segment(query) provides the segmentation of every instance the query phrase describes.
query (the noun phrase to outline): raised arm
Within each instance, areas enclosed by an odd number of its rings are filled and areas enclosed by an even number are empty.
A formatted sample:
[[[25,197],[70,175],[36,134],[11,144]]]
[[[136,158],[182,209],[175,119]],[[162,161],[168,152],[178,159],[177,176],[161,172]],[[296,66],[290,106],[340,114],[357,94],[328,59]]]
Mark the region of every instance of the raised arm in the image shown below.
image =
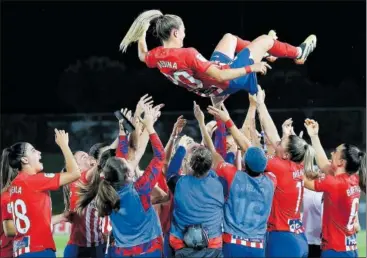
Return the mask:
[[[144,173],[134,184],[136,190],[141,196],[144,208],[149,208],[151,194],[152,190],[156,184],[163,167],[165,158],[164,148],[158,136],[153,127],[154,121],[154,112],[152,108],[148,108],[145,110],[144,121],[140,118],[146,129],[149,135],[150,140],[152,145],[154,157],[144,172]]]
[[[259,116],[260,121],[266,136],[267,136],[268,140],[273,144],[275,144],[281,140],[276,127],[268,111],[264,101],[265,99],[265,94],[264,89],[263,91],[259,85],[258,84],[257,101],[257,108]]]
[[[145,62],[145,59],[148,52],[148,49],[146,41],[146,33],[145,31],[143,35],[138,41],[138,55],[139,59],[141,62]]]
[[[316,162],[318,166],[324,173],[328,173],[331,164],[330,163],[324,150],[322,146],[318,135],[319,129],[319,124],[315,121],[310,119],[306,119],[304,124],[311,139],[312,145],[315,151],[315,154]]]
[[[64,173],[60,173],[59,182],[59,186],[62,186],[70,183],[75,181],[79,179],[81,175],[81,172],[79,168],[72,152],[68,144],[69,144],[69,140],[68,133],[62,130],[59,130],[55,129],[55,141],[58,145],[63,153],[66,165],[66,172]]]
[[[246,117],[242,126],[241,131],[248,139],[251,139],[253,134],[253,131],[256,131],[256,107],[257,103],[256,100],[256,96],[249,94],[248,93],[249,99],[249,106]]]
[[[224,161],[223,157],[218,153],[217,152],[215,148],[211,138],[207,130],[206,129],[205,122],[205,118],[203,113],[198,105],[194,101],[194,114],[199,124],[200,129],[205,146],[210,150],[213,156],[213,163],[212,167],[215,168],[219,165],[218,164]]]
[[[223,103],[220,110],[212,106],[208,106],[208,112],[214,116],[217,117],[223,121],[233,137],[233,138],[241,149],[245,151],[248,148],[252,145],[248,138],[242,133],[240,131],[230,118],[229,114],[224,105]]]
[[[165,164],[165,168],[162,173],[166,173],[166,171],[168,168],[169,161],[171,158],[172,153],[173,151],[174,143],[178,136],[182,131],[182,130],[186,124],[186,119],[184,119],[182,115],[180,116],[179,116],[175,124],[174,125],[171,135],[167,144],[165,148],[166,157]]]

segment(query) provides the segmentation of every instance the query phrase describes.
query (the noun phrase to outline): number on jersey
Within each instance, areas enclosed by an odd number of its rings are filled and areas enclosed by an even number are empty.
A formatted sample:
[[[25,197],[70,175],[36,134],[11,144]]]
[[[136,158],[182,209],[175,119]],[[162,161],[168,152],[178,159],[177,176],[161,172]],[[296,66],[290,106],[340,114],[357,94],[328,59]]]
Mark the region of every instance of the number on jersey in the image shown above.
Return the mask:
[[[347,226],[347,230],[350,231],[352,231],[354,227],[356,217],[358,213],[359,198],[354,198],[352,202],[352,204],[349,218]]]
[[[30,227],[30,221],[28,217],[26,216],[27,210],[26,206],[24,201],[20,199],[15,200],[17,201],[11,203],[11,207],[14,222],[15,222],[16,229],[18,233],[22,234],[26,234],[28,231]]]
[[[173,76],[166,74],[163,73],[166,77],[176,85],[186,85],[189,89],[189,90],[199,94],[208,95],[212,94],[215,91],[219,89],[214,85],[207,89],[205,89],[204,90],[202,81],[196,79],[186,71],[177,71],[173,73]]]

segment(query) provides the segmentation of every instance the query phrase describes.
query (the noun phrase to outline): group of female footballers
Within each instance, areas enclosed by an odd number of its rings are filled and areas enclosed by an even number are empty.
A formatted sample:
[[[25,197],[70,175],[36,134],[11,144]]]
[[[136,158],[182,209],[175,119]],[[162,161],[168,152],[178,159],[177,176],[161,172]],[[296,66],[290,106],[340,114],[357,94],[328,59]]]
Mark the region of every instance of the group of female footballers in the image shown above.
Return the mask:
[[[64,251],[64,257],[305,257],[357,257],[358,207],[361,193],[366,187],[366,155],[355,146],[345,143],[337,146],[328,159],[318,136],[319,124],[311,119],[306,119],[304,125],[312,144],[294,133],[291,119],[284,121],[280,136],[265,104],[265,92],[257,85],[256,72],[265,74],[270,65],[261,61],[264,57],[271,61],[283,56],[293,59],[299,64],[303,64],[316,46],[316,37],[312,34],[298,47],[280,42],[273,31],[249,42],[227,33],[218,44],[209,62],[193,48],[182,48],[185,35],[184,24],[179,16],[163,14],[155,9],[143,13],[136,19],[119,47],[124,51],[130,43],[138,41],[139,58],[151,68],[156,67],[172,82],[204,97],[211,97],[212,103],[206,110],[214,119],[206,125],[204,113],[194,101],[194,114],[202,135],[202,142],[196,142],[187,135],[180,135],[187,121],[180,115],[165,148],[153,126],[161,114],[162,105],[154,105],[152,97],[145,95],[139,101],[134,112],[125,109],[121,112],[135,127],[134,131],[125,130],[123,121],[119,121],[119,135],[112,144],[96,143],[88,152],[70,150],[68,133],[55,129],[55,141],[64,155],[65,167],[61,173],[44,173],[40,153],[30,143],[19,142],[3,150],[1,164],[1,257],[55,257],[56,248],[52,235],[52,225],[64,221],[71,221],[72,227],[69,241]],[[237,129],[223,103],[225,97],[240,90],[248,90],[250,103],[242,128]],[[63,185],[65,213],[53,216],[49,191],[59,189]],[[145,35],[151,23],[155,23],[155,32],[164,45],[149,51],[145,39]],[[145,171],[140,169],[139,164],[149,141],[152,147],[153,157]],[[256,113],[261,125],[260,134],[256,128]],[[313,221],[308,218],[315,217],[316,209],[321,220]],[[319,236],[311,235],[315,230],[321,232]],[[303,220],[301,210],[308,219]],[[309,236],[317,241],[309,241]]]

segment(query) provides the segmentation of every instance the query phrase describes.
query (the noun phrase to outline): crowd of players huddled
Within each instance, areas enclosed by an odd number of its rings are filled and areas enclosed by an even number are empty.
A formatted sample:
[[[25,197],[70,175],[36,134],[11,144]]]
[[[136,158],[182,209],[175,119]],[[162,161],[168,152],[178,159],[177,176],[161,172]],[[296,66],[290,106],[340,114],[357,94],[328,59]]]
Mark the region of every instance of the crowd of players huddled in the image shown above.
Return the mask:
[[[119,135],[113,144],[96,143],[88,153],[81,150],[70,150],[67,131],[55,129],[55,140],[64,155],[65,167],[63,173],[44,173],[41,158],[41,152],[29,143],[19,142],[3,150],[1,168],[2,181],[1,190],[1,257],[55,257],[56,249],[52,234],[52,225],[66,220],[72,223],[70,238],[64,252],[64,257],[318,257],[358,257],[356,235],[359,231],[358,208],[361,191],[365,191],[366,175],[366,155],[355,146],[344,143],[336,147],[329,158],[325,153],[318,136],[319,124],[311,119],[305,119],[305,133],[295,134],[291,119],[284,121],[280,135],[265,105],[265,92],[259,87],[256,95],[249,95],[249,107],[243,126],[236,127],[223,103],[208,106],[206,115],[195,102],[193,111],[202,135],[202,142],[196,142],[188,135],[180,135],[187,121],[181,115],[173,127],[171,137],[164,147],[153,125],[160,117],[163,105],[155,105],[151,96],[145,95],[139,101],[134,112],[126,109],[121,110],[125,119],[119,121]],[[62,185],[64,191],[65,213],[53,216],[49,190],[58,190]],[[149,141],[153,150],[153,158],[145,170],[138,167]],[[261,128],[256,128],[256,119],[260,120]]]

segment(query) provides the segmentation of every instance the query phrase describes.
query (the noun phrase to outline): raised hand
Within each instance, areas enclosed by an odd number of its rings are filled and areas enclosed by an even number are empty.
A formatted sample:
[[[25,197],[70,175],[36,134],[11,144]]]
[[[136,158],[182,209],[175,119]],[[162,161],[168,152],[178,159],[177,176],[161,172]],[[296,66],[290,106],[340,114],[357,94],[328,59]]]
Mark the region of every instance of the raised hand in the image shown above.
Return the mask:
[[[200,108],[200,106],[196,104],[195,100],[194,103],[194,115],[197,120],[200,123],[198,124],[202,123],[204,124],[205,117],[204,114]]]
[[[69,138],[68,133],[67,133],[63,130],[59,130],[55,128],[54,130],[55,132],[55,141],[57,145],[61,148],[67,146],[68,146],[69,140]]]
[[[319,126],[318,122],[314,121],[316,120],[308,119],[308,118],[306,119],[304,124],[307,130],[308,134],[310,137],[315,136],[317,136],[319,131]]]
[[[283,138],[285,136],[295,135],[294,131],[293,130],[293,125],[292,127],[293,122],[292,118],[288,118],[290,119],[285,120],[283,124],[282,125]]]
[[[149,96],[148,94],[144,94],[146,95],[142,96],[137,104],[135,112],[135,116],[139,118],[144,111],[144,106],[147,105],[151,105],[155,102],[152,100],[152,96]]]
[[[172,132],[172,135],[175,136],[176,136],[181,133],[183,129],[186,124],[187,120],[183,118],[183,115],[179,116],[175,124],[174,125]]]
[[[144,108],[144,119],[139,116],[139,119],[141,123],[145,126],[145,128],[149,129],[153,129],[154,122],[155,118],[155,113],[154,109],[150,107],[147,105],[145,105]]]
[[[250,66],[251,67],[251,71],[253,72],[260,73],[263,75],[265,75],[267,73],[267,69],[272,69],[270,65],[265,62],[258,62],[260,63],[256,63]]]
[[[208,108],[207,109],[210,114],[224,122],[228,121],[230,118],[229,114],[224,105],[223,103],[221,106],[221,109],[216,108],[212,106],[208,106]]]

